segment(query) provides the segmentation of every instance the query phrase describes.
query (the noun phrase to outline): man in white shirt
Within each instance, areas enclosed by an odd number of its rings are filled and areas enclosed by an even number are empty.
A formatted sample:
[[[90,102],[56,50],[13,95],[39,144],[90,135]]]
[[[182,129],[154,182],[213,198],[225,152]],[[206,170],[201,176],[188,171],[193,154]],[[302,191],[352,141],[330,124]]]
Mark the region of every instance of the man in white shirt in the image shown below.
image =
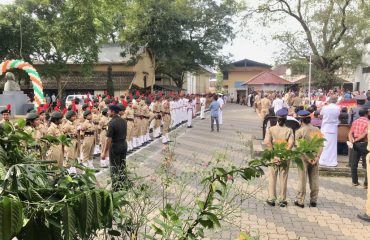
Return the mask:
[[[323,151],[320,157],[319,164],[325,166],[333,167],[337,166],[337,143],[338,127],[339,121],[340,107],[336,105],[338,97],[334,95],[330,97],[329,104],[323,107],[320,114],[323,118],[322,120],[321,131],[326,141],[324,143]]]
[[[200,99],[201,110],[200,113],[200,117],[202,120],[205,119],[205,111],[206,103],[206,99],[204,95],[202,95]]]
[[[223,125],[223,110],[222,112],[224,105],[224,101],[222,97],[224,95],[220,94],[219,93],[219,97],[217,101],[219,103],[220,107],[219,114],[219,118],[218,118],[220,126],[222,123]],[[216,124],[216,121],[213,123]]]
[[[285,108],[285,104],[284,101],[281,97],[281,95],[277,95],[277,98],[272,102],[272,106],[274,109],[275,115],[276,113],[276,112],[283,108],[284,106]]]

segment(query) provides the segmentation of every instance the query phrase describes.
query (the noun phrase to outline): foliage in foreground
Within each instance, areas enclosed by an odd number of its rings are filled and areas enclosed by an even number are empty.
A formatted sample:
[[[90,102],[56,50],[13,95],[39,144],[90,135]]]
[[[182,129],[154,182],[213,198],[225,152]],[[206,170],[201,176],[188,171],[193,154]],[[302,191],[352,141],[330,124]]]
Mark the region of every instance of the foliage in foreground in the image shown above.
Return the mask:
[[[0,175],[0,239],[5,240],[15,238],[28,240],[37,239],[61,239],[86,239],[96,234],[96,230],[111,227],[113,212],[112,194],[108,191],[96,188],[94,171],[81,167],[85,174],[70,176],[66,170],[55,167],[55,162],[49,161],[38,161],[36,157],[39,154],[33,154],[41,142],[45,144],[69,144],[69,140],[64,137],[58,138],[47,136],[39,142],[35,142],[30,135],[23,130],[25,124],[22,119],[14,127],[7,124],[2,125],[0,131],[0,172],[5,173]]]

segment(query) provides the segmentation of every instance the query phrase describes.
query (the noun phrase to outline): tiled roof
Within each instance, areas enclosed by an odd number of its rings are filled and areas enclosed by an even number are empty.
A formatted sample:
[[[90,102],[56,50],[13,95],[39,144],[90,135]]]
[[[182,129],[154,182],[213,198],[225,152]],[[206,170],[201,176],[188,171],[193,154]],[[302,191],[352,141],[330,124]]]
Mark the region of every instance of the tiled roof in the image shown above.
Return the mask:
[[[264,71],[251,79],[245,82],[243,85],[261,85],[268,84],[281,85],[285,85],[292,84],[292,83],[274,74],[270,71]]]

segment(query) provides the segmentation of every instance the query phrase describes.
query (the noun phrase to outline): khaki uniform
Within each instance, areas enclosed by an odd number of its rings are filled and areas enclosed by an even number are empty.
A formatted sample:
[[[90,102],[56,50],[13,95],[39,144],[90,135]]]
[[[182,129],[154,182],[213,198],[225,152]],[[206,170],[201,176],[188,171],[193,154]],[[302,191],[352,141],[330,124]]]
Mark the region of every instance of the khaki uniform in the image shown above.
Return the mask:
[[[134,134],[134,111],[131,107],[127,107],[125,112],[124,116],[127,122],[127,141],[132,141]]]
[[[63,166],[64,155],[63,150],[63,146],[60,144],[56,145],[52,145],[46,155],[46,159],[49,160],[56,160],[59,166]],[[49,128],[48,129],[47,134],[52,136],[57,137],[61,136],[63,134],[59,126],[54,123],[51,123]]]
[[[160,102],[156,101],[153,107],[153,113],[156,114],[155,124],[154,126],[155,128],[159,128],[161,125],[161,117],[159,117],[161,113],[161,109],[162,107]]]
[[[31,126],[26,126],[24,129],[25,132],[31,135],[33,139],[37,141],[38,140],[40,140],[43,136],[42,132],[41,132],[40,128],[34,128]]]
[[[297,199],[299,204],[304,204],[305,197],[306,193],[306,189],[307,177],[308,176],[310,188],[310,202],[316,203],[317,201],[319,189],[319,168],[318,163],[314,165],[310,164],[310,161],[315,159],[310,159],[302,158],[304,168],[302,169],[298,168],[298,180],[299,180],[298,184]],[[296,140],[296,144],[298,147],[298,140],[301,139],[310,140],[314,134],[319,134],[321,133],[318,128],[311,125],[304,125],[296,131],[295,136]]]
[[[95,134],[96,128],[94,124],[90,121],[86,119],[81,125],[81,130],[83,138],[82,149],[83,158],[82,159],[82,163],[87,163],[87,161],[92,160],[93,160],[93,156],[95,144]]]
[[[301,106],[302,106],[302,98],[297,96],[298,97],[294,97],[292,101],[292,106],[295,108]]]
[[[137,104],[133,104],[134,116],[134,124],[133,137],[136,138],[140,136],[141,126],[141,121],[142,123],[141,116],[141,108],[139,103],[135,103]]]
[[[149,131],[149,124],[150,114],[150,110],[149,108],[145,103],[142,107],[142,113],[143,121],[142,119],[143,127],[142,135],[146,135]]]
[[[255,109],[258,114],[260,114],[261,110],[261,98],[259,94],[258,93],[255,97],[255,103],[254,101],[255,107]]]
[[[164,101],[162,105],[161,106],[161,110],[163,122],[163,134],[168,134],[171,122],[170,107],[170,105],[168,101]]]
[[[72,161],[77,159],[78,157],[78,149],[79,145],[78,140],[78,134],[77,127],[74,123],[74,122],[67,120],[65,124],[63,125],[62,130],[63,134],[64,134],[71,138],[71,145],[67,147],[66,145],[65,150],[65,154],[66,158],[65,167],[70,167],[72,163]]]
[[[104,153],[106,148],[106,141],[107,137],[106,136],[107,132],[108,124],[110,120],[107,116],[102,115],[102,118],[101,116],[99,124],[100,134],[100,138],[101,152]]]
[[[289,167],[289,161],[286,167],[279,167],[269,166],[269,176],[268,201],[276,201],[276,194],[277,176],[279,173],[280,191],[279,202],[286,201],[287,184]],[[266,132],[265,142],[269,142],[273,144],[273,143],[281,141],[286,141],[287,143],[292,145],[294,142],[294,137],[292,129],[288,128],[284,126],[282,127],[277,125],[268,129],[267,134]]]
[[[266,97],[262,99],[261,100],[261,117],[263,120],[268,113],[269,111],[269,109],[271,106],[271,101]]]

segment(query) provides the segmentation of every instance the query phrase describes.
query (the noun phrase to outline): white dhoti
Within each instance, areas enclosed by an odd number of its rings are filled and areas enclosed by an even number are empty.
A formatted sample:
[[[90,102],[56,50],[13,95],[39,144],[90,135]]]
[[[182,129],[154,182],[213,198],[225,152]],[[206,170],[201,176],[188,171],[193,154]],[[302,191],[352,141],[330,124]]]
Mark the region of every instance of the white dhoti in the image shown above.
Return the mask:
[[[334,167],[338,165],[337,160],[337,132],[332,132],[330,133],[326,132],[322,132],[326,140],[324,143],[323,151],[320,158],[319,163],[320,165],[325,166]]]
[[[192,110],[188,110],[187,113],[187,125],[189,128],[192,124],[193,111]]]
[[[201,119],[205,118],[205,106],[203,106],[205,105],[201,106],[200,117]]]

